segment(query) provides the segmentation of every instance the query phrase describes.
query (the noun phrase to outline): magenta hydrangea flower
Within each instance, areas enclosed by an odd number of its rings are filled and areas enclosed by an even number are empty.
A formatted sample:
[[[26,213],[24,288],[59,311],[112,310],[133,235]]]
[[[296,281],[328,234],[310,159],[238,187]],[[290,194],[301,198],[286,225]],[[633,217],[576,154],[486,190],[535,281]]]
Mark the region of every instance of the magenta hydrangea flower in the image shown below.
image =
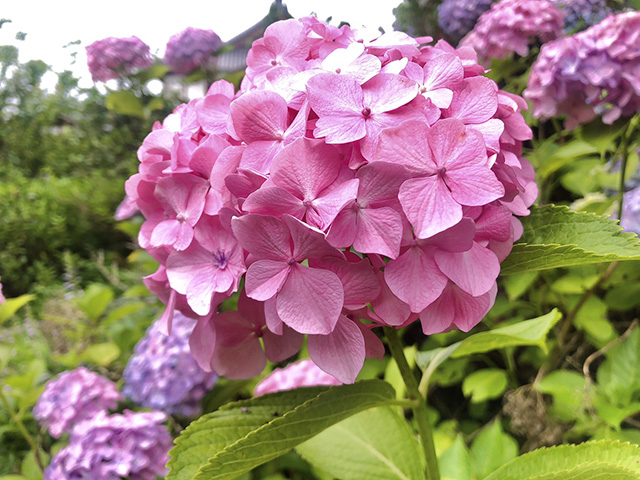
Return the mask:
[[[157,411],[145,412],[133,412],[125,410],[123,414],[107,415],[103,412],[90,419],[79,423],[72,430],[69,445],[61,449],[52,459],[51,463],[44,472],[44,480],[59,480],[80,479],[103,480],[125,479],[136,480],[154,480],[159,477],[163,478],[169,471],[164,467],[169,459],[168,452],[172,446],[172,438],[163,423],[166,419],[165,414]]]
[[[525,57],[529,52],[530,46],[538,41],[543,43],[554,40],[562,35],[564,20],[564,14],[549,0],[502,0],[493,4],[490,10],[480,16],[474,28],[461,40],[460,46],[473,47],[480,58],[487,61],[492,58],[503,59],[514,53]]]
[[[145,278],[146,285],[167,305],[158,328],[169,332],[175,310],[197,321],[190,340],[191,352],[201,368],[238,380],[259,375],[268,361],[281,362],[297,354],[305,338],[312,363],[342,383],[353,383],[367,358],[382,357],[385,348],[375,332],[383,326],[403,327],[419,319],[426,335],[458,328],[467,331],[479,322],[494,303],[500,265],[523,230],[515,215],[526,215],[537,194],[533,168],[522,156],[522,145],[532,134],[520,113],[528,107],[521,97],[502,91],[486,77],[472,49],[412,37],[400,32],[381,33],[330,26],[312,17],[275,23],[254,43],[247,57],[247,70],[239,93],[226,81],[215,82],[204,97],[180,106],[161,123],[156,124],[138,151],[139,172],[126,182],[126,194],[146,218],[137,240],[160,264],[157,272]],[[229,310],[225,300],[237,294],[238,310]]]
[[[197,322],[178,313],[173,318],[171,335],[167,335],[162,332],[159,320],[152,324],[138,344],[123,373],[125,383],[122,390],[125,395],[141,406],[179,416],[197,416],[201,411],[201,399],[213,386],[217,378],[216,373],[202,371],[191,354],[188,340]]]
[[[531,102],[533,115],[544,119],[559,115],[566,115],[566,127],[573,128],[598,116],[609,125],[622,116],[631,116],[640,111],[640,22],[640,12],[628,12],[608,17],[598,24],[582,32],[544,45],[532,69],[527,88],[523,95]]]
[[[283,368],[277,368],[269,375],[258,383],[254,389],[254,396],[259,396],[270,393],[295,389],[300,387],[323,386],[341,385],[342,383],[338,379],[318,368],[312,360],[305,359],[290,364]]]
[[[82,366],[74,370],[63,372],[56,378],[48,382],[33,411],[34,416],[43,427],[47,428],[50,434],[57,439],[62,433],[70,431],[73,426],[79,422],[93,417],[108,410],[116,408],[119,401],[123,400],[124,396],[119,392],[116,385],[108,379],[90,371]]]
[[[195,68],[205,66],[213,53],[222,45],[221,39],[214,31],[188,27],[183,31],[171,36],[167,44],[163,61],[168,66],[175,72],[181,74],[186,74]]]
[[[466,34],[472,30],[480,16],[491,7],[493,0],[444,0],[438,7],[438,24],[449,38],[454,42],[459,42]]]
[[[87,55],[88,67],[94,82],[104,82],[148,68],[153,64],[153,59],[151,55],[149,46],[137,37],[133,36],[126,38],[120,38],[110,37],[94,42],[86,47]]]

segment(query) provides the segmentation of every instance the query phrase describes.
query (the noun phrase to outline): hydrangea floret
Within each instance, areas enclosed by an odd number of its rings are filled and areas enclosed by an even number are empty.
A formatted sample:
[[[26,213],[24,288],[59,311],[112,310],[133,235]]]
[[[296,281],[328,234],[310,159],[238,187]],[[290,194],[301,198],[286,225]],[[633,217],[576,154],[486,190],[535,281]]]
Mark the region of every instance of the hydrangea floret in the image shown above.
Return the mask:
[[[626,231],[634,232],[640,236],[640,185],[624,193],[623,209],[620,221],[621,226],[623,226]]]
[[[88,66],[94,82],[107,82],[108,80],[120,78],[121,76],[131,74],[149,67],[153,64],[153,59],[151,55],[149,46],[137,37],[133,36],[126,38],[109,37],[94,42],[86,47]]]
[[[527,88],[523,95],[532,103],[532,112],[535,117],[546,119],[558,115],[565,115],[567,128],[574,128],[600,115],[605,123],[610,124],[622,116],[629,117],[640,111],[640,22],[640,13],[635,11],[609,16],[598,24],[582,32],[544,45],[532,69]]]
[[[223,79],[211,85],[205,97],[180,106],[149,134],[138,151],[139,172],[126,182],[126,193],[146,218],[137,240],[161,265],[144,282],[166,305],[161,327],[168,332],[176,309],[197,322],[189,342],[195,358],[203,368],[234,379],[258,376],[268,361],[281,362],[298,352],[306,335],[309,357],[319,367],[343,383],[353,383],[366,358],[383,356],[384,348],[374,330],[382,326],[401,328],[419,319],[425,334],[460,329],[467,331],[481,320],[494,301],[500,265],[523,230],[515,215],[526,215],[537,194],[533,169],[521,153],[522,142],[532,137],[521,113],[527,106],[522,98],[500,90],[484,73],[472,49],[410,36],[400,32],[384,33],[332,26],[312,17],[273,23],[249,50],[246,73],[239,92]],[[238,293],[238,311],[220,311],[222,302]]]
[[[283,368],[278,368],[258,383],[254,389],[254,396],[260,396],[269,393],[290,390],[302,387],[342,385],[342,382],[322,370],[314,363],[309,359],[305,359],[292,363]]]
[[[550,0],[564,12],[564,28],[565,32],[574,32],[588,28],[598,23],[611,14],[612,12],[608,5],[606,0]]]
[[[204,396],[213,386],[217,378],[215,373],[202,371],[190,352],[189,339],[196,322],[178,312],[173,317],[172,335],[168,336],[162,332],[157,322],[151,325],[142,340],[136,345],[135,350],[126,367],[123,375],[125,382],[122,392],[129,398],[141,406],[164,412],[168,414],[191,417],[201,413],[201,401]]]
[[[197,67],[205,67],[211,58],[212,54],[223,44],[220,38],[213,30],[208,30],[189,27],[183,31],[171,36],[167,44],[163,61],[168,66],[176,73],[185,75]]]
[[[116,384],[106,378],[83,367],[64,372],[46,384],[44,392],[40,396],[33,412],[34,416],[42,426],[47,428],[52,437],[58,438],[65,432],[69,432],[75,424],[117,407],[118,402],[124,398],[117,388]]]
[[[57,480],[80,479],[103,480],[125,479],[136,480],[154,480],[159,477],[163,478],[169,471],[164,467],[169,459],[168,452],[172,446],[172,438],[163,423],[166,418],[164,413],[155,411],[147,412],[133,412],[125,410],[123,414],[108,415],[103,412],[88,420],[78,423],[71,432],[70,443],[59,451],[52,459],[51,463],[44,472],[44,480]]]
[[[494,0],[444,0],[438,7],[438,24],[443,31],[453,42],[458,43],[466,34],[472,30],[481,14],[490,9]]]
[[[531,46],[538,42],[543,43],[554,40],[562,35],[564,20],[564,13],[548,0],[502,0],[493,4],[490,10],[482,14],[472,31],[463,38],[459,45],[474,48],[481,60],[487,61],[493,58],[500,59],[505,59],[514,53],[523,57],[528,54]]]

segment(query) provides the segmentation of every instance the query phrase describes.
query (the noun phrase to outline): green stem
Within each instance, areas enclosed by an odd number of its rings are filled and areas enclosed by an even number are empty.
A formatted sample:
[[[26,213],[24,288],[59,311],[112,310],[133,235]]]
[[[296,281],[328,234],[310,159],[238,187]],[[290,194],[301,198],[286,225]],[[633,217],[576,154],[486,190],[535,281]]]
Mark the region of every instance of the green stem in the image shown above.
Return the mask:
[[[428,415],[425,398],[421,394],[418,389],[418,384],[413,372],[409,366],[404,353],[403,347],[398,336],[396,329],[391,327],[384,327],[384,331],[391,354],[397,364],[407,389],[409,399],[414,401],[411,407],[416,420],[426,460],[426,472],[428,480],[440,480],[437,456],[436,456],[432,433],[430,424],[428,420]]]
[[[35,460],[41,471],[45,471],[39,453],[39,449],[37,444],[11,406],[3,391],[3,386],[0,384],[0,401],[5,408],[25,439],[29,444],[33,452]]]

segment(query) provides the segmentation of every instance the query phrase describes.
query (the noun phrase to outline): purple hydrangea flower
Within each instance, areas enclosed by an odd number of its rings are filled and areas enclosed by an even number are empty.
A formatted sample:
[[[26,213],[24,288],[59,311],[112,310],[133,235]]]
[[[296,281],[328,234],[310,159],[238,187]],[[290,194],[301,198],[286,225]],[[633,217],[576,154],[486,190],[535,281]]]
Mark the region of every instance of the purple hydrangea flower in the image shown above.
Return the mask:
[[[514,53],[525,57],[529,52],[529,46],[538,41],[544,43],[558,38],[562,33],[564,18],[563,13],[552,3],[548,0],[501,0],[480,16],[473,30],[462,39],[460,46],[474,47],[480,59],[488,60],[492,58],[503,59]]]
[[[444,33],[448,36],[456,43],[460,41],[466,34],[472,30],[478,19],[481,15],[491,7],[493,0],[444,0],[438,7],[438,22]]]
[[[611,14],[611,10],[607,5],[606,0],[550,0],[562,10],[565,16],[564,25],[565,32],[573,32],[585,29],[598,23]]]
[[[640,111],[640,12],[628,12],[608,17],[598,24],[582,32],[544,45],[532,69],[528,85],[523,95],[532,103],[533,116],[541,118],[548,118],[558,115],[567,115],[566,128],[573,128],[600,115],[605,123],[611,124],[621,116],[631,116]]]
[[[189,344],[189,337],[197,322],[177,312],[173,316],[172,332],[169,336],[162,334],[158,320],[150,327],[145,336],[135,347],[135,351],[124,372],[125,383],[123,393],[140,405],[180,416],[194,416],[199,414],[201,410],[200,400],[213,386],[217,378],[216,373],[202,371],[191,354]]]
[[[70,431],[73,426],[79,422],[93,417],[98,414],[117,407],[118,402],[124,398],[118,390],[116,385],[108,379],[90,371],[82,366],[74,370],[63,372],[55,379],[48,382],[33,411],[34,417],[39,421],[41,425],[47,428],[53,437],[58,438],[63,432]]]
[[[620,224],[627,231],[634,232],[640,236],[640,186],[624,193],[622,214]]]
[[[189,27],[183,31],[170,37],[166,47],[164,59],[165,64],[172,68],[173,71],[180,74],[185,74],[199,66],[204,66],[211,56],[222,44],[220,37],[213,30],[206,30]]]
[[[44,480],[113,480],[126,477],[131,480],[153,480],[159,477],[164,477],[168,471],[165,466],[169,458],[168,452],[172,445],[172,438],[163,423],[167,417],[161,412],[137,412],[125,411],[124,414],[107,415],[103,413],[76,425],[71,434],[70,443],[56,454],[44,473]]]
[[[343,384],[338,379],[320,369],[312,360],[306,359],[291,364],[282,369],[275,369],[272,373],[257,384],[254,390],[254,395],[259,396],[270,393],[304,387],[325,385],[329,386]]]
[[[88,67],[94,82],[100,81],[103,82],[150,67],[153,63],[153,59],[151,55],[149,46],[137,37],[133,36],[128,38],[120,38],[110,37],[97,41],[86,47],[88,62]]]

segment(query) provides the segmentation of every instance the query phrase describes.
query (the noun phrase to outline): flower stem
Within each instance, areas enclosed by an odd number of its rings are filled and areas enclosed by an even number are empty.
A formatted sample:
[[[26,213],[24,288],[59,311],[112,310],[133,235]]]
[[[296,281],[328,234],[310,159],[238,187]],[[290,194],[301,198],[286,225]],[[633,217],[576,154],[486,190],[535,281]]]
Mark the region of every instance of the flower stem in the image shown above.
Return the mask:
[[[29,444],[33,452],[36,463],[41,471],[44,471],[44,467],[39,454],[39,449],[37,444],[11,406],[6,397],[3,390],[2,385],[0,385],[0,401],[5,408],[25,439]]]
[[[418,384],[413,372],[409,366],[403,351],[403,347],[398,336],[396,329],[391,327],[384,327],[384,331],[391,354],[397,364],[407,389],[409,399],[414,401],[412,408],[413,414],[416,420],[426,460],[426,472],[428,480],[440,480],[439,468],[432,435],[431,427],[428,420],[428,416],[425,398],[421,394],[418,389]]]

